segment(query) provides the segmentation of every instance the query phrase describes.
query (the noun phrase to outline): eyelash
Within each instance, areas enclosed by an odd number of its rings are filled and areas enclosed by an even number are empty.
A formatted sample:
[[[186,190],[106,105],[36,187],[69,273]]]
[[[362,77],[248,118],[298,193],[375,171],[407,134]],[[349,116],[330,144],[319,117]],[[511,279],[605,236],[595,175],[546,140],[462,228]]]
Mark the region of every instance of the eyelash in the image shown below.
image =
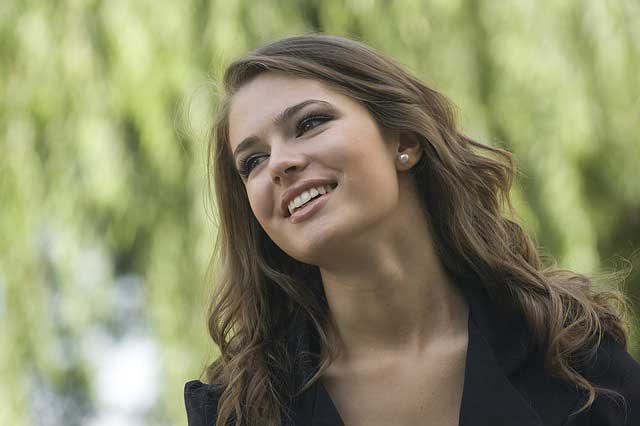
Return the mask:
[[[323,114],[319,114],[311,113],[306,115],[299,120],[296,126],[296,137],[298,137],[310,130],[332,119],[333,117],[329,115]],[[239,171],[240,175],[246,178],[250,174],[254,167],[251,167],[253,160],[262,157],[257,155],[255,156],[250,156],[240,161]],[[306,128],[306,124],[315,121],[319,121],[319,124],[315,125],[310,128]]]

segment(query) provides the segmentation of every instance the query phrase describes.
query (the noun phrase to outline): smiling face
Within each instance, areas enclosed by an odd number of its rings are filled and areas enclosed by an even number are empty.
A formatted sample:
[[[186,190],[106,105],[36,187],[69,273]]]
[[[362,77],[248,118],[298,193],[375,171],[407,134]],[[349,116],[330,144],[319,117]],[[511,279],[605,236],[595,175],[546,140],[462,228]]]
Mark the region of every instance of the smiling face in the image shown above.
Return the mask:
[[[332,256],[343,255],[345,251],[376,238],[376,228],[393,220],[393,215],[398,203],[398,177],[396,167],[397,143],[385,140],[383,134],[368,111],[361,103],[337,92],[318,80],[295,78],[279,73],[267,72],[260,75],[243,86],[234,94],[229,111],[229,141],[236,168],[242,177],[252,211],[267,235],[284,251],[297,260],[316,265],[332,261]],[[338,184],[333,191],[304,207],[300,207],[301,219],[288,217],[289,212],[281,207],[282,198],[287,190],[301,183],[314,179]]]

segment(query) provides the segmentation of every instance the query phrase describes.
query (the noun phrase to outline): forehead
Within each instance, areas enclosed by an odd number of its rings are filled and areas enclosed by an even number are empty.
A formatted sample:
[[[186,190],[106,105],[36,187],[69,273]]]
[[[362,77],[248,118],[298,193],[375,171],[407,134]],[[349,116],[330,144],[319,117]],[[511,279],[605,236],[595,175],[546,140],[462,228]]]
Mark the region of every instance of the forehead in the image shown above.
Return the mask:
[[[318,80],[288,76],[284,74],[272,72],[265,72],[243,86],[234,94],[230,104],[229,113],[229,133],[232,149],[245,137],[258,133],[272,124],[272,119],[288,107],[309,99],[315,99],[337,104],[348,102],[348,98],[333,90]]]

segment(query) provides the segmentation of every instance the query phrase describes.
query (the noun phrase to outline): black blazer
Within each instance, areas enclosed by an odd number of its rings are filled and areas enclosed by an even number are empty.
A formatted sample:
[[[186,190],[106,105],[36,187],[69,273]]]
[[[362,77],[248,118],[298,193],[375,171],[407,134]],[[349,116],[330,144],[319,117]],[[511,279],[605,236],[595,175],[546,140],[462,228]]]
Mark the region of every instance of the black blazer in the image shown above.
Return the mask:
[[[470,311],[468,326],[469,336],[459,425],[467,426],[640,426],[640,365],[619,345],[608,336],[604,337],[593,362],[581,371],[593,382],[622,394],[626,400],[626,407],[605,396],[598,396],[591,408],[571,417],[586,399],[586,395],[564,381],[552,377],[545,372],[541,355],[535,348],[523,319],[518,315],[501,314],[482,289],[464,289]],[[344,424],[329,394],[320,381],[316,382],[289,405],[296,426],[332,426]],[[221,392],[210,385],[194,380],[185,384],[184,395],[189,426],[213,426],[216,422],[218,398]],[[310,349],[318,353],[318,342],[309,323],[299,319],[293,321],[289,341],[289,350]],[[294,373],[294,383],[298,386],[315,371],[317,365],[298,361]]]

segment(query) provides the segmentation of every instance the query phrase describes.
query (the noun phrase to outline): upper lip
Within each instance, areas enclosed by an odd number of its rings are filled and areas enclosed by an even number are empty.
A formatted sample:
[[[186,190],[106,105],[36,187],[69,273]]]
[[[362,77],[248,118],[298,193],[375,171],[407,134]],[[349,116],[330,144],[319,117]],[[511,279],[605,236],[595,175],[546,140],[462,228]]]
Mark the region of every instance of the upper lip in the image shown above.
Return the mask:
[[[309,180],[303,181],[296,184],[291,187],[284,192],[281,199],[281,207],[283,214],[285,217],[289,216],[289,212],[288,207],[289,203],[297,196],[306,190],[316,187],[321,186],[328,185],[326,184],[332,185],[337,182],[331,180],[325,179],[311,179]]]

